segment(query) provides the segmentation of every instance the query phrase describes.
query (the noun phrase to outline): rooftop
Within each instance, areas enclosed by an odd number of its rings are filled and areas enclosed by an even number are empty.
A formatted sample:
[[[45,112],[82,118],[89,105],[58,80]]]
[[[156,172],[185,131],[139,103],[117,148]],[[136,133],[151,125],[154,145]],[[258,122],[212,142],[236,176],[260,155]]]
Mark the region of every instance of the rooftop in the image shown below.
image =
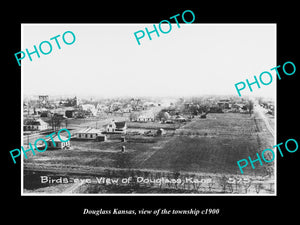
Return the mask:
[[[97,133],[101,133],[101,130],[93,128],[87,127],[89,128],[87,128],[80,130],[77,132],[75,133],[88,133],[86,134],[90,133],[94,133],[92,134]]]
[[[41,119],[25,119],[24,121],[24,125],[49,125]]]
[[[61,142],[61,141],[56,134],[54,137],[52,135],[54,142]],[[61,139],[64,141],[68,139],[67,138],[61,135]],[[48,142],[52,142],[52,140],[50,137],[45,140]]]
[[[116,128],[124,128],[126,124],[126,122],[124,121],[122,122],[114,122],[116,126]]]

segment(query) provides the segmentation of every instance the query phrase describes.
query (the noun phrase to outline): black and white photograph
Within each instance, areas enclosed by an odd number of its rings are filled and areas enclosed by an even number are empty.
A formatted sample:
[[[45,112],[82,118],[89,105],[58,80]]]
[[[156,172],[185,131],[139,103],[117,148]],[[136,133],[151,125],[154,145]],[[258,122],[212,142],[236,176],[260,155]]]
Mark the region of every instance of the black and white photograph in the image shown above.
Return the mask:
[[[22,195],[276,195],[276,162],[270,151],[262,154],[263,150],[271,148],[276,144],[276,80],[267,75],[258,77],[264,71],[269,71],[274,78],[277,74],[269,69],[276,67],[276,24],[187,24],[183,22],[178,26],[174,22],[161,29],[150,24],[22,24],[22,49],[29,50],[22,61],[22,137],[24,149],[35,148],[45,150],[34,155],[31,150],[22,155]],[[146,36],[139,39],[133,34],[137,31],[148,34],[152,40]],[[64,132],[58,133],[62,129],[67,129],[70,133]],[[254,73],[260,80],[255,83]],[[171,30],[167,35],[160,31]]]
[[[1,91],[2,119],[2,157],[3,221],[21,219],[21,223],[39,223],[47,221],[51,223],[116,223],[131,224],[136,221],[160,223],[167,222],[189,223],[194,221],[198,224],[240,223],[248,220],[252,223],[271,223],[278,220],[296,221],[298,207],[292,202],[298,202],[297,181],[299,158],[299,130],[298,91],[299,87],[297,51],[297,6],[289,2],[272,3],[238,2],[199,2],[195,5],[174,3],[168,4],[116,2],[112,5],[87,1],[81,2],[37,3],[27,2],[23,5],[14,3],[4,8],[3,19],[2,65],[4,66]]]

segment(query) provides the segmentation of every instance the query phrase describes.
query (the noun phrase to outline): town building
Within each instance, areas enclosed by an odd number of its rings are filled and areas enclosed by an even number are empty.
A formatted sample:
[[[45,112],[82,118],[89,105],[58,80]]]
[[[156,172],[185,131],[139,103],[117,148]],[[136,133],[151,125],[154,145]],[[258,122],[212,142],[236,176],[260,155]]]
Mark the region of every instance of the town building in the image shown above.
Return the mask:
[[[229,99],[221,99],[221,100],[217,102],[217,104],[220,108],[225,109],[230,109],[232,106],[232,104]]]
[[[103,112],[109,111],[107,110],[110,108],[107,108],[109,107],[104,104],[99,104],[99,102],[95,108],[97,111],[97,115]]]
[[[241,112],[247,109],[245,104],[241,103],[235,103],[232,105],[232,109],[234,109],[240,112]]]
[[[78,139],[91,139],[96,140],[98,136],[102,136],[101,131],[101,130],[93,128],[88,127],[88,128],[83,129],[75,133],[75,137]]]
[[[25,118],[23,127],[24,131],[40,131],[48,129],[48,123],[45,122],[41,119],[26,119]]]
[[[139,115],[136,119],[137,122],[153,122],[154,120],[154,115],[150,114],[143,114]]]
[[[65,112],[65,116],[68,118],[74,118],[76,114],[76,110],[66,110]]]
[[[98,111],[95,106],[96,105],[90,104],[82,104],[81,106],[80,104],[80,109],[87,112],[92,116],[96,116],[97,115],[97,111]]]

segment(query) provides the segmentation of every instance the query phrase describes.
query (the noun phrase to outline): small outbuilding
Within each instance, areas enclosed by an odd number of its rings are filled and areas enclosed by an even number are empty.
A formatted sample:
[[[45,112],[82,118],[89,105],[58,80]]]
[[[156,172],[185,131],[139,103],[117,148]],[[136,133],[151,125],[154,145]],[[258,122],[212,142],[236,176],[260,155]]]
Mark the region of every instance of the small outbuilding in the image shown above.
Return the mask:
[[[101,142],[105,142],[107,140],[107,136],[105,135],[100,134],[100,135],[97,136],[95,140],[96,141]]]
[[[124,153],[126,148],[124,145],[121,147],[121,152]]]
[[[160,128],[159,128],[156,133],[157,136],[161,136],[165,134],[166,133],[164,129]]]
[[[53,136],[53,142],[51,138],[47,139],[46,140],[48,146],[47,149],[69,149],[71,147],[70,140],[66,141],[68,142],[63,142],[57,137],[59,136],[55,136],[54,138]],[[63,137],[62,139],[64,139]]]
[[[207,114],[209,113],[202,113],[200,116],[201,119],[205,119]]]
[[[68,118],[74,118],[76,114],[76,110],[66,110],[65,112],[65,116]]]
[[[183,117],[179,115],[178,114],[175,118],[175,121],[180,122],[186,122],[186,119]]]

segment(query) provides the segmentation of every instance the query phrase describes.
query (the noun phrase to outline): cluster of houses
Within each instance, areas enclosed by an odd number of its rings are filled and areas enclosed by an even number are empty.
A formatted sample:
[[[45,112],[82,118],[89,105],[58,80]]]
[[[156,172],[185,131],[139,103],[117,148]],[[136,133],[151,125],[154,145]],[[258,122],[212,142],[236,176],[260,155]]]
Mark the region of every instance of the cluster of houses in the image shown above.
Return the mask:
[[[102,129],[97,129],[89,127],[85,128],[82,129],[77,131],[72,134],[72,139],[81,140],[91,140],[96,141],[103,142],[107,140],[107,134],[126,134],[127,130],[127,125],[125,121],[121,122],[111,121],[110,123],[105,126],[104,130]],[[71,147],[70,140],[66,142],[62,142],[58,137],[59,136],[52,136],[50,139],[50,137],[46,139],[47,145],[48,145],[48,149],[68,149]],[[26,121],[26,125],[24,124],[24,129],[26,128],[25,127],[30,126],[30,130],[32,129],[41,130],[43,130],[47,128],[47,123],[43,122],[40,118],[36,120],[31,120]],[[35,126],[33,128],[31,126]]]
[[[208,99],[202,104],[194,103],[192,102],[184,103],[184,109],[189,111],[194,115],[202,114],[208,112],[215,113],[234,112],[238,112],[242,113],[247,111],[247,104],[248,102],[243,100],[223,99],[215,100],[217,99]]]
[[[55,114],[68,118],[85,118],[99,116],[105,113],[126,113],[137,112],[149,109],[150,108],[159,105],[153,102],[134,98],[130,99],[112,100],[103,100],[99,102],[84,100],[86,101],[80,100],[76,97],[57,100],[49,100],[49,95],[41,95],[35,100],[28,100],[23,103],[23,107],[24,115],[33,115],[42,117],[46,117],[50,118]],[[154,119],[149,117],[142,117],[138,119],[141,121],[150,121]]]
[[[222,109],[223,110],[230,112],[242,112],[247,111],[247,103],[242,101],[238,102],[227,99],[222,99],[217,102],[218,107]]]
[[[111,135],[118,134],[122,136],[116,136],[112,139],[119,138],[120,138],[121,141],[125,141],[125,135],[127,132],[127,123],[124,121],[118,122],[113,120],[103,128],[102,129],[98,129],[90,127],[88,127],[72,132],[72,135],[71,140],[81,140],[90,141],[103,142],[107,141],[108,137],[110,138],[113,137],[109,135]],[[47,145],[48,145],[48,149],[70,149],[71,145],[70,140],[66,142],[62,142],[58,137],[59,136],[51,136],[51,139],[50,137],[46,139]],[[161,136],[167,133],[166,132],[163,128],[159,128],[155,133],[149,131],[147,136],[151,135],[152,136]],[[41,121],[41,125],[38,126],[44,125],[40,119],[35,121],[36,123]],[[38,129],[43,129],[46,127],[35,127]]]
[[[152,102],[144,102],[140,99],[130,99],[129,101],[125,102],[114,101],[112,102],[108,102],[105,104],[97,104],[96,109],[99,111],[97,112],[116,113],[126,113],[137,112],[141,111],[146,110],[157,105],[158,104],[156,104]]]

